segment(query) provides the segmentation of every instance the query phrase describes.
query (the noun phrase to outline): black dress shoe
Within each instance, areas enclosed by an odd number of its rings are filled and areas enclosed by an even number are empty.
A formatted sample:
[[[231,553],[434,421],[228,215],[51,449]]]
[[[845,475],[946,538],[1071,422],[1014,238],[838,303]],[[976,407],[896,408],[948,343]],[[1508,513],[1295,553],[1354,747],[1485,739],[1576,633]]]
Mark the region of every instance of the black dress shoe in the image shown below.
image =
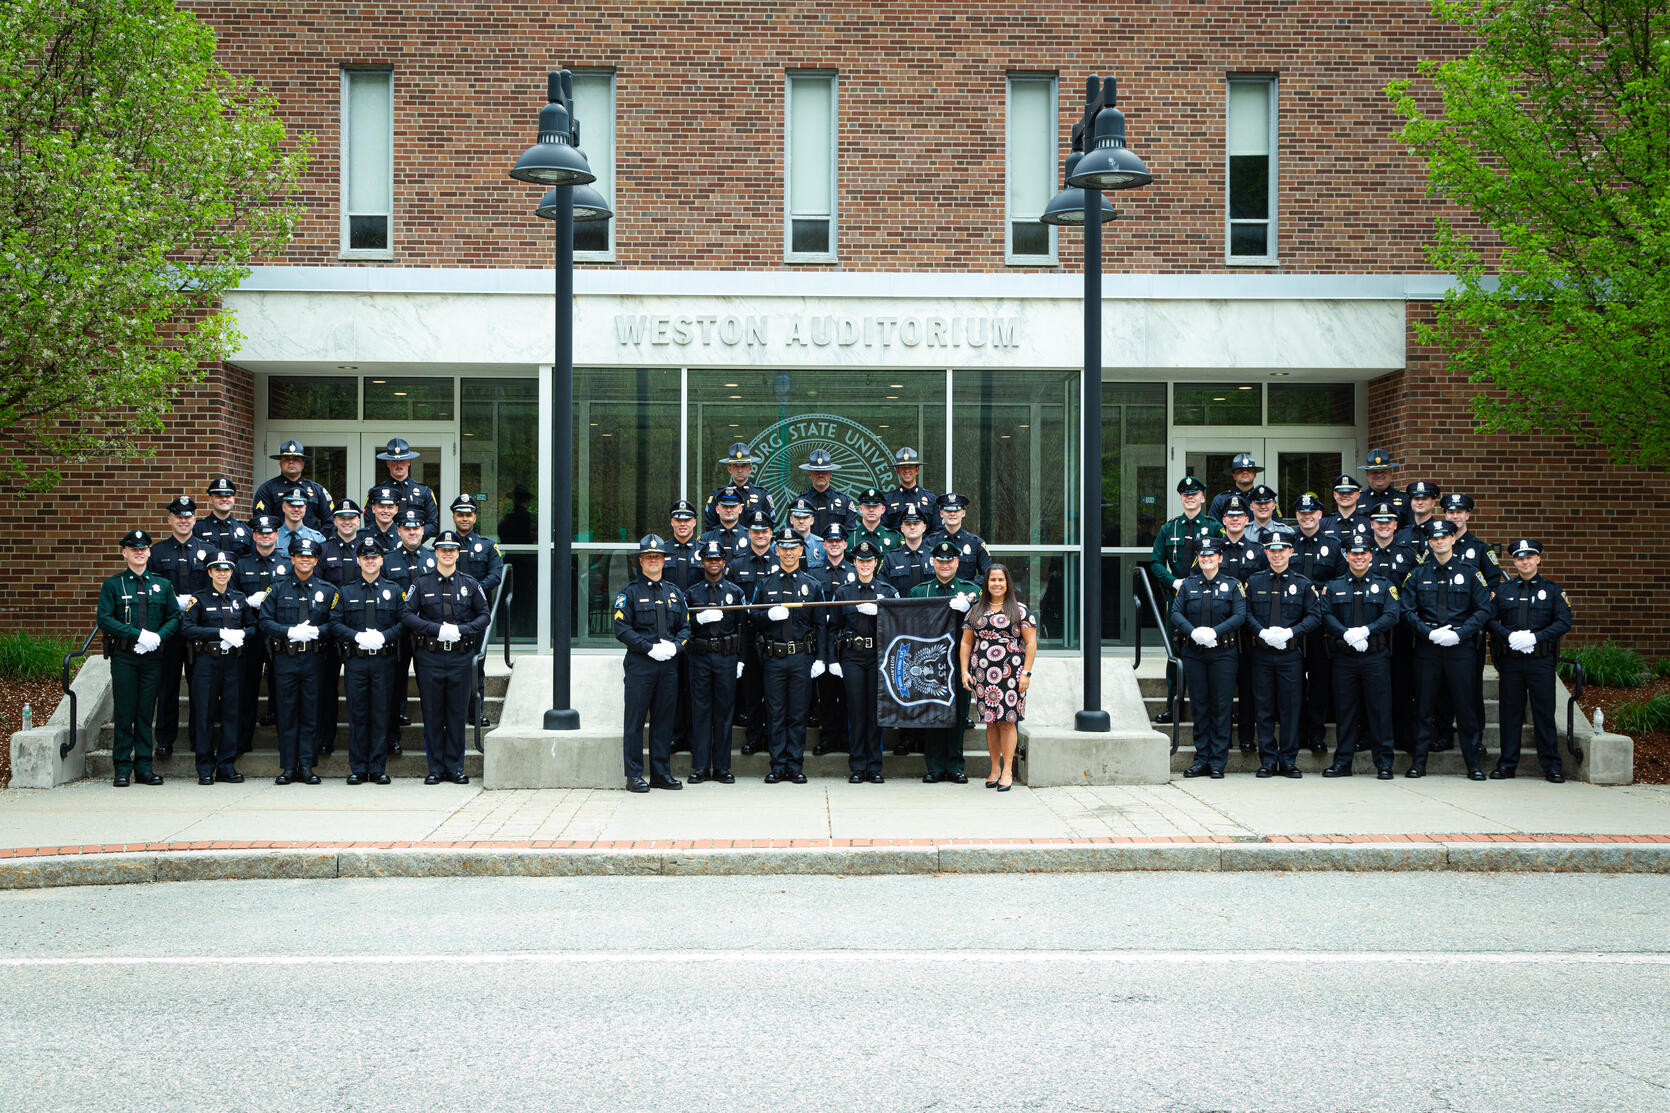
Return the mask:
[[[773,770],[764,775],[763,782],[767,784],[777,784],[782,782],[786,779],[786,775],[782,774],[775,770]]]
[[[813,756],[824,756],[831,752],[831,748],[821,742],[814,746],[811,752]]]
[[[489,717],[484,714],[477,716],[474,726],[475,724],[484,728],[489,727],[493,725]]]
[[[1327,752],[1327,746],[1325,741],[1318,740],[1311,743],[1309,747],[1311,751],[1316,754],[1323,754]]]
[[[1153,720],[1156,724],[1167,725],[1173,723],[1173,716],[1171,710],[1168,708],[1161,711]]]
[[[1423,778],[1426,774],[1424,767],[1412,765],[1405,773],[1405,777],[1411,779]]]
[[[1183,776],[1189,779],[1195,778],[1206,775],[1211,772],[1210,767],[1204,762],[1197,761],[1185,770]]]
[[[744,756],[751,755],[757,751],[756,747],[750,743],[746,742],[740,748],[740,754]]]
[[[441,783],[441,779],[437,774],[430,773],[425,778],[423,783],[427,786],[433,786]]]
[[[708,780],[712,779],[712,774],[703,770],[693,769],[687,779],[687,784],[696,785],[703,783]]]
[[[733,773],[729,771],[725,771],[720,773],[715,774],[713,779],[722,784],[732,784],[736,783],[736,779]]]
[[[137,772],[133,774],[132,779],[135,784],[139,784],[151,786],[159,786],[164,783],[164,779],[158,774],[153,771],[149,772]]]
[[[1501,780],[1514,779],[1516,775],[1515,771],[1507,770],[1499,767],[1492,770],[1488,775],[1488,779],[1495,780]]]
[[[849,775],[848,782],[851,784],[860,784],[865,782],[865,774],[855,772]]]
[[[651,788],[665,790],[680,790],[684,787],[680,780],[670,777],[656,777],[652,776],[649,781]]]
[[[403,749],[401,745],[398,741],[392,741],[387,748],[387,754],[390,756],[399,756],[403,755]]]
[[[276,718],[274,712],[268,711],[257,720],[257,725],[264,727],[272,727],[276,725]]]
[[[1354,775],[1354,770],[1350,765],[1338,764],[1333,764],[1323,770],[1322,775],[1325,778],[1329,778],[1346,777]]]
[[[208,786],[214,784],[214,779],[212,775],[199,775],[198,780],[199,785]]]
[[[470,779],[466,773],[461,770],[459,770],[447,778],[452,783],[462,785],[470,783]]]
[[[1467,778],[1473,781],[1483,781],[1487,779],[1487,775],[1478,766],[1468,769]]]
[[[320,776],[315,772],[309,770],[293,779],[307,785],[318,785],[322,783]]]
[[[113,778],[113,787],[120,788],[130,787],[130,780],[129,776],[123,775],[115,775]]]
[[[1565,783],[1566,779],[1560,770],[1545,772],[1545,780],[1551,783]]]
[[[965,785],[969,782],[965,772],[958,771],[946,775],[944,779],[956,784]]]
[[[237,771],[231,771],[233,772],[217,774],[215,779],[220,783],[229,783],[236,784],[245,782],[245,776]]]
[[[289,785],[291,782],[291,776],[286,772],[282,772],[274,778],[274,784],[281,786]]]
[[[871,772],[867,778],[870,783],[877,784],[885,783],[885,778],[883,774],[879,772]]]
[[[173,744],[158,744],[155,748],[154,757],[159,760],[167,759],[171,757],[173,752]]]
[[[360,773],[351,773],[346,779],[347,785],[359,785],[365,783],[365,779]]]
[[[893,756],[898,757],[904,757],[909,756],[912,751],[910,746],[905,743],[899,743],[892,751]]]
[[[397,716],[397,721],[399,726],[403,727],[411,725],[412,721],[408,715],[402,713]]]
[[[1265,779],[1270,778],[1275,776],[1277,771],[1275,766],[1267,765],[1262,765],[1255,774],[1256,778]]]
[[[648,793],[650,789],[648,782],[644,779],[640,777],[628,778],[625,786],[628,791],[635,793]]]
[[[1281,776],[1288,779],[1302,779],[1303,774],[1295,765],[1283,765],[1278,767],[1278,771]]]
[[[1249,754],[1257,752],[1257,746],[1256,742],[1242,741],[1239,745],[1239,752]]]
[[[1392,780],[1394,776],[1392,769],[1388,768],[1381,768],[1376,775],[1378,780]]]
[[[808,779],[804,772],[796,772],[789,778],[792,783],[799,785],[803,785],[808,783]]]
[[[940,774],[931,771],[924,774],[922,778],[922,783],[933,784],[938,783],[941,779]]]
[[[1225,771],[1214,768],[1209,771],[1208,775],[1210,779],[1225,779]]]
[[[376,774],[371,777],[372,782],[381,785],[387,785],[391,784],[391,777],[385,772]]]
[[[1454,738],[1446,740],[1441,740],[1433,742],[1429,747],[1429,752],[1443,752],[1453,750],[1455,746]]]

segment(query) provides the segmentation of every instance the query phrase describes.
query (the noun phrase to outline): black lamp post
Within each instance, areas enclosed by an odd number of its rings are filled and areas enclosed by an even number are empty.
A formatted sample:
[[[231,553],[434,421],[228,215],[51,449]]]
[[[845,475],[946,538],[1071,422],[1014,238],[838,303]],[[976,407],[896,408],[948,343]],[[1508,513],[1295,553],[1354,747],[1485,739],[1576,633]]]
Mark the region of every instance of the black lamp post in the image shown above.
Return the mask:
[[[1081,544],[1083,618],[1081,637],[1085,707],[1075,713],[1075,730],[1087,732],[1109,732],[1110,717],[1101,706],[1101,536],[1102,530],[1101,355],[1101,224],[1116,218],[1102,191],[1146,186],[1153,180],[1142,161],[1125,146],[1125,118],[1116,106],[1116,80],[1092,75],[1087,79],[1085,115],[1072,129],[1072,152],[1067,160],[1064,177],[1067,188],[1053,198],[1040,219],[1047,224],[1084,226],[1084,324]]]
[[[573,116],[572,75],[564,69],[548,73],[548,103],[540,112],[538,142],[523,153],[509,173],[513,179],[551,187],[535,214],[553,220],[555,233],[555,354],[551,419],[553,425],[550,507],[553,520],[551,604],[553,672],[553,700],[543,719],[545,730],[576,730],[580,726],[578,712],[571,707],[570,665],[572,592],[571,587],[572,542],[573,276],[573,224],[578,217],[575,188],[585,189],[585,219],[608,219],[612,214],[589,184],[596,180],[578,146],[579,130]]]

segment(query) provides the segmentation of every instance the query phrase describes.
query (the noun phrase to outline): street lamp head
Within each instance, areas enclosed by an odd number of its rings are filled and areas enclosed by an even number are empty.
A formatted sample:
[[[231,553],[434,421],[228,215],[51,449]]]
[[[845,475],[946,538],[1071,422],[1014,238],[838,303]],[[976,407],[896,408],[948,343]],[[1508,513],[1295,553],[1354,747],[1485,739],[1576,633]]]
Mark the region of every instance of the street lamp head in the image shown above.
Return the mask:
[[[509,173],[513,179],[550,186],[587,184],[596,180],[584,155],[577,149],[570,106],[572,102],[569,72],[565,70],[550,71],[548,78],[548,103],[540,112],[538,141],[523,153]]]
[[[1085,191],[1079,188],[1068,187],[1054,195],[1039,219],[1045,225],[1070,226],[1082,226],[1085,221]],[[1101,200],[1101,222],[1105,224],[1116,219],[1118,215],[1105,195]],[[1069,154],[1065,168],[1066,176],[1071,176],[1083,156],[1079,151]]]
[[[1110,77],[1104,82],[1092,74],[1087,83],[1087,121],[1090,147],[1077,167],[1067,178],[1067,186],[1107,191],[1141,187],[1151,183],[1152,177],[1141,159],[1125,145],[1125,116],[1117,108],[1116,81]]]
[[[572,220],[577,223],[605,221],[613,218],[614,214],[605,198],[591,185],[572,186],[573,210]],[[557,218],[558,190],[554,187],[547,191],[534,214],[540,218],[553,220]]]

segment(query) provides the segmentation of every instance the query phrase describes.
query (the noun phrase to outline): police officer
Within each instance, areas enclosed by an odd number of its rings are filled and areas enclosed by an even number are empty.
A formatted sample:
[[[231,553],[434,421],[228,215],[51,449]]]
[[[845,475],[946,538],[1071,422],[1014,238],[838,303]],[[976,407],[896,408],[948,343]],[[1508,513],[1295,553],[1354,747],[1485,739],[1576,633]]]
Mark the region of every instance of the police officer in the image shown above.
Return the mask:
[[[496,541],[474,531],[479,519],[479,507],[473,495],[466,493],[456,496],[450,505],[451,516],[462,546],[460,565],[479,583],[491,606],[504,574],[504,563]],[[485,657],[479,664],[476,680],[478,700],[475,724],[486,728],[491,723],[485,712]]]
[[[711,540],[718,541],[728,554],[727,559],[740,553],[747,548],[747,527],[742,521],[743,492],[733,486],[725,486],[715,494],[718,524],[700,534],[699,541],[703,544]]]
[[[1395,584],[1373,572],[1372,540],[1364,534],[1354,534],[1346,543],[1347,574],[1330,582],[1323,591],[1324,619],[1333,652],[1333,688],[1337,711],[1337,747],[1332,764],[1322,773],[1324,777],[1351,776],[1354,755],[1365,742],[1371,751],[1379,780],[1392,779],[1393,753],[1392,703],[1388,696],[1391,682],[1390,669],[1391,634],[1403,612]]]
[[[886,498],[878,489],[870,487],[856,495],[857,523],[849,533],[849,544],[855,549],[858,544],[868,540],[877,551],[879,559],[904,540],[901,533],[884,525]]]
[[[907,446],[896,451],[894,468],[897,484],[885,494],[886,509],[883,523],[890,528],[902,531],[901,522],[906,509],[914,506],[925,522],[931,519],[937,507],[937,496],[931,491],[917,485],[922,465],[917,451]]]
[[[438,501],[433,489],[410,478],[411,461],[420,458],[420,453],[412,449],[406,440],[397,437],[389,439],[383,451],[376,454],[376,460],[385,461],[388,477],[383,485],[391,488],[399,499],[401,510],[415,509],[420,513],[424,522],[423,535],[426,540],[435,536],[440,526]]]
[[[1357,532],[1368,533],[1370,526],[1366,510],[1361,501],[1361,483],[1349,474],[1342,474],[1336,477],[1333,489],[1337,511],[1324,517],[1321,523],[1322,531],[1332,534],[1342,542]]]
[[[848,750],[847,709],[844,684],[839,673],[831,668],[814,682],[811,718],[819,726],[819,740],[812,750],[814,756]],[[825,599],[833,599],[836,588],[855,579],[857,574],[851,562],[846,559],[847,548],[846,531],[840,523],[833,523],[827,527],[824,539],[824,560],[816,563],[808,562],[808,571],[819,583]],[[835,655],[831,645],[825,659],[833,666]]]
[[[849,495],[831,486],[833,473],[840,469],[827,450],[817,449],[810,452],[807,463],[800,465],[800,469],[809,473],[810,486],[798,496],[813,508],[815,517],[812,529],[816,536],[824,535],[832,523],[849,529],[856,521],[855,507]]]
[[[1317,585],[1324,585],[1345,574],[1346,568],[1338,537],[1321,529],[1324,512],[1323,503],[1315,493],[1306,492],[1295,503],[1296,532],[1293,538],[1294,547],[1293,568]],[[1327,723],[1330,717],[1332,672],[1326,631],[1320,630],[1307,637],[1303,652],[1305,676],[1303,724],[1301,728],[1301,742],[1317,754],[1325,753]]]
[[[1250,520],[1250,508],[1239,494],[1231,494],[1223,503],[1223,555],[1219,573],[1246,583],[1254,574],[1268,567],[1262,546],[1245,532]],[[1256,715],[1253,691],[1253,656],[1249,639],[1253,635],[1244,627],[1239,639],[1241,643],[1237,659],[1237,702],[1234,717],[1241,753],[1257,753]]]
[[[770,736],[763,704],[764,662],[759,652],[757,640],[745,631],[743,638],[743,667],[739,676],[736,717],[745,727],[745,737],[741,752],[744,756],[768,749]],[[752,599],[756,585],[777,568],[777,557],[772,545],[771,519],[763,509],[751,512],[747,525],[747,548],[729,561],[727,578],[739,586],[747,598]]]
[[[760,461],[752,455],[748,444],[739,441],[731,444],[726,457],[717,462],[726,467],[730,480],[729,484],[717,488],[708,496],[703,515],[704,529],[711,529],[720,523],[717,511],[717,498],[727,485],[733,487],[740,493],[743,519],[749,520],[755,512],[763,512],[772,523],[776,521],[776,509],[768,492],[762,487],[750,482],[754,468]]]
[[[1456,527],[1448,521],[1434,521],[1429,528],[1429,557],[1406,579],[1404,620],[1411,626],[1414,638],[1415,680],[1419,712],[1413,763],[1406,776],[1422,777],[1436,731],[1437,704],[1440,692],[1448,692],[1456,719],[1459,740],[1470,779],[1484,780],[1480,748],[1482,725],[1477,709],[1479,678],[1475,637],[1490,618],[1490,590],[1478,568],[1453,558]]]
[[[1499,564],[1495,547],[1470,529],[1470,520],[1475,501],[1468,495],[1453,492],[1441,498],[1441,505],[1445,518],[1455,526],[1457,531],[1452,552],[1455,559],[1478,568],[1489,590],[1494,591],[1503,580],[1504,574]],[[1476,640],[1475,665],[1477,676],[1475,690],[1475,714],[1482,725],[1484,719],[1483,676],[1486,636],[1482,628]],[[1450,713],[1441,702],[1439,719],[1441,735],[1449,735]]]
[[[290,488],[278,496],[281,518],[281,522],[276,544],[279,550],[287,554],[291,553],[294,541],[298,538],[309,539],[322,549],[325,538],[324,534],[306,523],[305,517],[310,508],[310,504],[302,488]]]
[[[435,568],[416,577],[405,599],[402,621],[412,641],[422,710],[428,773],[423,783],[434,785],[445,779],[457,784],[470,783],[463,767],[466,722],[474,691],[472,657],[489,623],[489,605],[478,581],[458,567],[462,541],[453,530],[444,530],[433,541]]]
[[[291,576],[288,558],[276,549],[277,521],[273,516],[262,514],[255,517],[249,525],[254,548],[251,553],[238,559],[234,574],[235,587],[245,596],[246,607],[252,612],[252,623],[271,586]],[[241,658],[241,685],[239,703],[239,753],[248,753],[252,747],[260,685],[263,672],[267,673],[268,709],[261,719],[262,726],[274,725],[277,700],[276,679],[272,676],[266,638],[257,630],[256,635],[246,639]]]
[[[955,694],[954,716],[950,727],[918,729],[907,732],[921,745],[925,761],[924,783],[948,782],[961,785],[967,783],[963,746],[971,691],[960,684],[953,682]],[[933,577],[902,594],[912,597],[943,597],[953,610],[966,615],[972,603],[980,597],[980,584],[956,576],[961,553],[952,542],[940,541],[931,551]]]
[[[652,788],[679,790],[684,785],[671,775],[670,758],[677,701],[678,668],[675,662],[690,636],[687,605],[683,592],[663,576],[668,548],[661,537],[650,533],[639,540],[639,576],[626,584],[615,599],[613,611],[614,637],[626,647],[624,662],[625,708],[623,740],[623,759],[627,790],[642,793]],[[649,781],[643,779],[644,727],[648,718]]]
[[[274,784],[287,785],[296,781],[314,786],[321,782],[315,771],[318,739],[318,708],[321,688],[320,643],[338,592],[315,574],[320,546],[308,537],[297,538],[289,555],[291,575],[269,590],[259,609],[259,629],[266,636],[274,670],[280,767]]]
[[[1239,497],[1244,504],[1249,500],[1256,481],[1257,474],[1265,470],[1263,466],[1257,465],[1253,455],[1241,452],[1232,457],[1229,467],[1229,472],[1233,482],[1231,487],[1215,496],[1208,511],[1211,517],[1222,521],[1224,508],[1231,497]]]
[[[815,519],[815,512],[810,504],[798,498],[790,507],[787,515],[788,525],[800,538],[803,546],[802,563],[803,567],[810,567],[822,563],[825,558],[824,548],[821,539],[812,532]]]
[[[362,535],[375,537],[386,555],[400,544],[398,532],[395,524],[400,500],[392,488],[385,485],[372,488],[368,495],[367,506],[373,518],[362,527]]]
[[[1196,571],[1180,580],[1170,616],[1188,684],[1192,713],[1195,760],[1184,772],[1186,779],[1205,775],[1222,780],[1228,757],[1231,706],[1235,691],[1237,670],[1237,635],[1246,618],[1245,585],[1221,573],[1224,540],[1215,536],[1204,536],[1196,544]]]
[[[182,614],[191,607],[196,595],[208,588],[207,562],[215,550],[194,534],[196,510],[194,499],[182,495],[171,501],[166,509],[171,534],[151,546],[149,571],[168,580],[174,588],[177,608]],[[179,731],[179,702],[181,678],[186,665],[185,640],[174,637],[166,640],[158,652],[160,661],[155,728],[155,758],[164,760],[171,756]]]
[[[407,594],[419,576],[436,570],[436,558],[433,550],[422,547],[423,522],[421,513],[413,508],[400,512],[395,521],[399,544],[385,556],[383,575],[397,583],[403,594]],[[396,674],[390,688],[391,710],[389,723],[390,735],[388,750],[389,756],[399,756],[404,752],[399,737],[399,728],[410,725],[408,688],[407,681],[412,669],[412,638],[403,630],[398,642]]]
[[[255,620],[242,593],[232,587],[236,562],[230,553],[216,551],[206,563],[211,586],[199,594],[182,618],[182,641],[186,643],[191,664],[191,718],[192,740],[199,785],[242,782],[245,778],[234,769],[238,753],[242,654],[248,637]]]
[[[147,531],[136,529],[125,534],[119,543],[126,568],[102,582],[97,608],[97,625],[103,637],[103,653],[110,660],[114,703],[113,786],[127,788],[132,781],[147,785],[161,785],[164,779],[153,771],[153,726],[161,668],[159,648],[178,633],[180,618],[173,585],[167,579],[146,571],[153,542]]]
[[[806,784],[803,762],[812,682],[826,671],[823,651],[826,621],[821,608],[805,605],[824,601],[821,585],[800,567],[804,547],[800,535],[787,526],[775,536],[778,569],[755,581],[750,602],[757,608],[748,612],[756,633],[763,665],[763,702],[771,756],[771,769],[764,782]]]
[[[941,541],[949,541],[959,552],[958,578],[982,584],[992,561],[987,545],[979,536],[963,528],[969,503],[966,496],[952,491],[939,497],[938,506],[942,528],[926,539],[930,549]]]
[[[853,605],[831,608],[830,633],[831,671],[842,681],[847,709],[847,739],[849,759],[849,783],[883,783],[883,733],[877,718],[877,600],[899,597],[896,589],[877,574],[881,555],[875,545],[866,539],[853,546],[852,557],[856,577],[835,587],[833,600]]]
[[[315,530],[322,530],[331,517],[332,496],[326,488],[311,480],[303,478],[303,471],[311,456],[297,440],[287,440],[271,458],[278,461],[281,473],[267,480],[256,490],[252,503],[252,517],[263,514],[279,517],[282,511],[281,501],[284,494],[293,489],[302,491],[304,502],[303,523]]]
[[[1252,510],[1252,520],[1248,526],[1248,533],[1255,542],[1264,543],[1268,537],[1278,534],[1294,537],[1297,532],[1295,528],[1279,518],[1278,496],[1276,491],[1264,484],[1257,484],[1248,497]]]
[[[317,575],[338,588],[359,574],[356,562],[356,555],[360,540],[362,516],[358,506],[352,499],[344,498],[337,501],[333,509],[334,532],[321,544],[321,554]]]
[[[236,486],[227,476],[217,476],[207,486],[206,493],[211,513],[198,517],[193,532],[209,544],[211,551],[223,551],[237,559],[253,550],[253,542],[248,525],[232,516],[235,503]]]
[[[1442,492],[1438,485],[1424,480],[1411,483],[1405,493],[1409,508],[1409,519],[1396,535],[1396,540],[1414,547],[1419,554],[1426,551],[1426,525],[1432,518]]]
[[[1399,622],[1393,630],[1390,660],[1390,689],[1377,693],[1377,699],[1389,700],[1395,748],[1402,752],[1412,752],[1416,714],[1413,673],[1413,647],[1412,632],[1406,624]],[[1379,503],[1371,509],[1371,572],[1395,585],[1401,585],[1420,560],[1425,544],[1418,549],[1397,539],[1401,534],[1396,510],[1389,503]]]
[[[933,577],[931,558],[932,547],[926,543],[926,517],[914,506],[909,506],[900,516],[899,527],[902,532],[902,541],[883,555],[880,574],[903,595],[907,594],[919,584]]]
[[[1161,600],[1167,607],[1167,622],[1176,592],[1184,579],[1191,574],[1198,542],[1208,536],[1222,536],[1223,528],[1219,520],[1202,512],[1205,505],[1205,485],[1197,477],[1190,475],[1180,480],[1176,488],[1182,511],[1162,526],[1154,541],[1149,571],[1163,594]],[[1167,663],[1167,705],[1156,718],[1156,723],[1167,724],[1172,722],[1176,691],[1175,667]]]
[[[683,657],[688,656],[689,696],[691,707],[690,742],[692,761],[691,785],[713,780],[725,784],[736,783],[731,768],[731,734],[737,684],[742,671],[741,654],[745,637],[743,612],[715,608],[740,606],[747,601],[742,587],[725,577],[730,551],[717,537],[704,542],[700,554],[701,576],[684,592],[690,616],[690,637]]]
[[[404,600],[400,587],[381,575],[385,553],[375,537],[361,538],[356,551],[357,575],[343,584],[330,615],[330,632],[345,663],[345,698],[350,725],[348,756],[350,768],[347,784],[358,785],[369,781],[385,785],[391,783],[386,771],[387,745],[392,704],[389,691],[397,666]]]
[[[1390,507],[1396,515],[1399,526],[1406,525],[1412,520],[1407,494],[1391,483],[1391,471],[1399,466],[1383,449],[1369,449],[1363,468],[1368,478],[1368,487],[1362,499],[1371,509],[1382,504]]]
[[[1564,783],[1555,724],[1555,677],[1560,638],[1572,628],[1572,615],[1566,593],[1555,583],[1540,576],[1541,541],[1525,538],[1514,541],[1509,548],[1517,575],[1505,578],[1496,590],[1488,629],[1492,639],[1492,657],[1499,673],[1500,757],[1489,778],[1498,780],[1515,778],[1520,753],[1525,704],[1529,701],[1538,756],[1546,781]]]
[[[1292,542],[1288,536],[1273,534],[1264,546],[1268,566],[1252,574],[1246,582],[1246,641],[1250,648],[1252,700],[1256,715],[1260,778],[1276,776],[1298,779],[1302,775],[1297,767],[1302,701],[1302,649],[1306,636],[1322,626],[1322,612],[1317,585],[1290,569]],[[1276,721],[1280,722],[1279,742],[1276,733]]]
[[[669,508],[669,525],[671,536],[664,542],[667,549],[664,576],[682,591],[701,576],[700,557],[701,545],[695,530],[697,514],[693,503],[683,498],[673,502]]]

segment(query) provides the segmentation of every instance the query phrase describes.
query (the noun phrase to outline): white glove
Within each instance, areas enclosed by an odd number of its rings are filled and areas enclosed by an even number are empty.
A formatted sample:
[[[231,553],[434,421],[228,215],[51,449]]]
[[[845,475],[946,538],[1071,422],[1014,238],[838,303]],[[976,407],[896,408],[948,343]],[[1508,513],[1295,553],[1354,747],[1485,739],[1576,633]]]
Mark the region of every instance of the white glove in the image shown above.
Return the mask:
[[[821,660],[814,660],[810,673],[810,677],[816,678],[824,674],[826,667],[825,663]]]
[[[1448,625],[1434,630],[1430,636],[1431,640],[1436,644],[1445,647],[1452,647],[1460,644],[1460,637]]]
[[[966,597],[960,594],[950,596],[949,605],[953,610],[960,612],[967,612],[970,608],[970,602]]]
[[[736,677],[740,680],[745,670],[745,662],[739,660],[737,664]]]
[[[716,609],[705,609],[698,612],[696,616],[697,621],[702,624],[709,624],[721,622],[725,614],[721,611]]]
[[[1215,633],[1210,627],[1202,626],[1196,626],[1191,632],[1190,637],[1197,645],[1207,646],[1215,640]]]
[[[306,643],[316,639],[319,633],[318,628],[310,623],[301,623],[289,628],[287,632],[289,640],[293,642]]]
[[[220,639],[223,645],[232,648],[240,648],[245,644],[246,636],[246,631],[240,627],[235,629],[221,629],[220,634]]]
[[[1279,649],[1285,644],[1285,640],[1278,635],[1277,628],[1265,628],[1259,632],[1258,638],[1272,648]]]
[[[1360,626],[1347,629],[1345,633],[1345,639],[1348,643],[1367,642],[1370,633],[1368,627]]]
[[[1347,643],[1358,652],[1363,653],[1367,653],[1369,644],[1366,637],[1347,640]]]
[[[185,611],[192,606],[195,601],[195,597],[189,594],[179,594],[175,596],[178,610]]]
[[[870,616],[874,616],[878,613],[877,604],[869,602],[861,602],[856,605],[856,610],[860,613]]]
[[[1281,627],[1271,627],[1267,630],[1277,635],[1280,643],[1276,648],[1283,648],[1293,639],[1293,632],[1291,628]]]
[[[142,630],[136,640],[135,652],[142,654],[157,650],[161,644],[160,635],[154,631],[148,630]]]
[[[1528,654],[1534,651],[1536,640],[1535,635],[1529,631],[1514,631],[1509,634],[1508,642],[1510,649]]]
[[[436,638],[443,643],[450,644],[461,640],[461,632],[456,624],[450,623],[441,623]]]
[[[828,669],[829,674],[838,678],[844,677],[844,673],[840,662],[829,664]]]
[[[1203,645],[1209,648],[1217,647],[1219,643],[1219,637],[1214,628],[1206,627],[1207,638]]]
[[[373,631],[360,631],[355,634],[353,639],[355,643],[360,649],[370,651],[374,650],[379,647],[373,641]]]
[[[783,606],[777,605],[770,608],[767,612],[767,618],[772,621],[786,621],[789,617],[789,609]]]
[[[268,594],[268,588],[245,597],[246,603],[252,609],[256,609],[261,606]]]
[[[676,654],[676,646],[671,642],[664,639],[653,644],[647,653],[650,658],[659,662],[670,661]]]

